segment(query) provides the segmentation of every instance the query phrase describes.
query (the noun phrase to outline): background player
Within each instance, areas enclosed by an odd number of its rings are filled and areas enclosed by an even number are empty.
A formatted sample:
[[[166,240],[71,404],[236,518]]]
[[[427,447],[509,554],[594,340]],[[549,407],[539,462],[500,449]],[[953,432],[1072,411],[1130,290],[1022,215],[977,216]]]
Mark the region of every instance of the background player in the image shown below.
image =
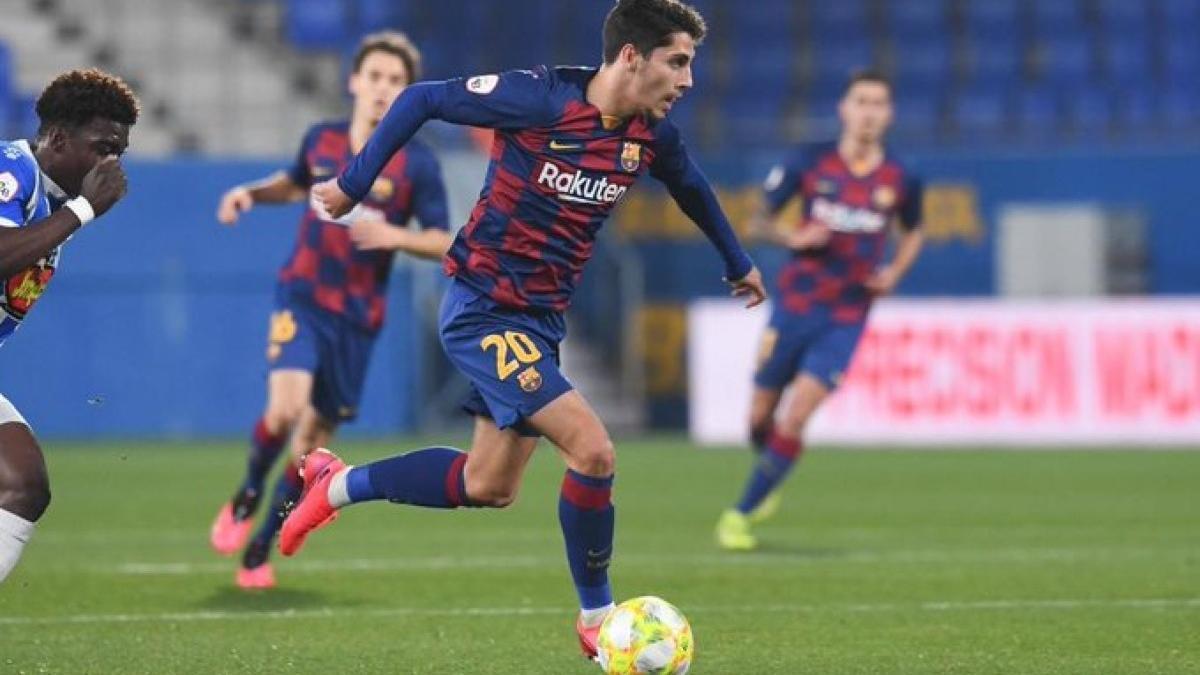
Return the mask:
[[[763,503],[785,477],[803,450],[802,435],[808,420],[843,377],[863,331],[872,298],[890,293],[915,261],[922,246],[920,182],[882,143],[893,116],[890,84],[881,74],[865,71],[852,76],[838,109],[843,128],[838,142],[799,148],[785,164],[773,168],[764,185],[766,206],[755,218],[751,229],[794,253],[777,280],[778,293],[770,322],[762,338],[750,416],[751,438],[760,455],[738,504],[721,516],[716,532],[719,545],[730,550],[752,550],[758,543],[750,531],[750,522],[770,515],[773,505]],[[774,218],[794,195],[803,201],[803,218],[796,228],[782,233],[774,227]],[[893,221],[898,221],[903,231],[892,262],[881,266]],[[790,383],[793,396],[778,420],[776,415],[783,391]]]
[[[367,146],[338,179],[315,186],[314,193],[334,215],[345,212],[366,194],[378,171],[427,119],[495,128],[492,159],[478,204],[448,253],[443,269],[455,278],[441,306],[441,340],[450,359],[472,382],[474,393],[464,408],[475,416],[475,436],[469,453],[446,447],[427,448],[353,469],[320,450],[328,465],[304,467],[306,492],[285,522],[279,543],[285,555],[297,552],[309,532],[331,521],[346,504],[381,499],[434,508],[469,506],[505,507],[513,502],[539,434],[559,448],[567,466],[559,502],[559,516],[569,565],[582,609],[576,627],[585,655],[594,656],[598,626],[613,604],[607,573],[612,551],[615,518],[611,497],[615,458],[608,432],[591,407],[558,370],[558,346],[564,335],[564,313],[600,226],[627,189],[646,171],[667,185],[674,198],[717,247],[735,295],[747,296],[752,307],[765,298],[760,276],[736,239],[706,179],[690,159],[675,127],[665,118],[672,105],[692,86],[691,63],[706,26],[696,10],[673,0],[620,0],[606,18],[603,33],[604,63],[598,68],[545,68],[414,85],[398,99]]]
[[[267,475],[290,435],[293,458],[329,442],[339,424],[355,418],[373,344],[384,320],[385,294],[396,250],[427,259],[439,259],[450,245],[446,197],[438,162],[426,146],[414,141],[389,160],[355,212],[334,220],[309,207],[302,218],[295,249],[280,274],[267,354],[270,366],[266,410],[254,428],[246,473],[230,501],[222,506],[210,532],[211,545],[221,554],[230,555],[246,544]],[[420,53],[402,33],[387,32],[365,36],[354,57],[348,87],[354,101],[350,120],[317,124],[307,132],[293,166],[256,184],[235,187],[222,197],[217,215],[220,222],[231,225],[256,203],[291,203],[306,199],[312,182],[334,175],[361,149],[395,98],[420,75]],[[299,496],[301,484],[295,463],[289,463],[280,475],[266,518],[244,553],[235,581],[243,588],[273,587],[274,573],[268,559],[271,542],[282,521],[281,509]],[[414,214],[423,228],[419,233],[406,228]]]
[[[94,218],[107,212],[126,192],[126,178],[119,160],[128,145],[129,129],[137,120],[140,106],[123,80],[98,70],[76,70],[60,75],[43,91],[35,106],[41,124],[33,149],[24,141],[0,142],[0,312],[0,344],[13,333],[40,297],[57,269],[62,244]],[[37,522],[50,503],[48,476],[41,449],[24,418],[4,396],[0,394],[0,581],[4,580],[16,564]]]

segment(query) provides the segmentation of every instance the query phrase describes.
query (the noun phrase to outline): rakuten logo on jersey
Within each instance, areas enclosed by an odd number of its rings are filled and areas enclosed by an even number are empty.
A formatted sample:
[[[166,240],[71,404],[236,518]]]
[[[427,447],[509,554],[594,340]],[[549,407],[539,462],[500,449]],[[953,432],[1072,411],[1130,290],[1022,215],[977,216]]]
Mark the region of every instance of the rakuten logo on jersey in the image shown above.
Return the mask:
[[[871,233],[880,231],[886,226],[887,220],[884,214],[864,208],[854,208],[838,202],[834,202],[819,197],[814,200],[812,214],[812,218],[823,223],[835,231],[849,233]]]
[[[555,192],[559,199],[580,204],[600,206],[615,204],[625,193],[628,187],[609,182],[605,176],[586,175],[582,170],[568,171],[551,162],[544,162],[537,178],[537,184]]]

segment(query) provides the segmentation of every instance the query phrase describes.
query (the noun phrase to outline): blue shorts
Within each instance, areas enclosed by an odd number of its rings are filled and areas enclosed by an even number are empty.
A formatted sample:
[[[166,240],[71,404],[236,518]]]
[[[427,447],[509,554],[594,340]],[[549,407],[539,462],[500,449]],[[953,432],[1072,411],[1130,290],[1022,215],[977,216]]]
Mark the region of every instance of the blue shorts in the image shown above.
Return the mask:
[[[758,366],[754,381],[759,388],[782,390],[800,373],[811,374],[831,391],[836,389],[850,363],[865,326],[865,321],[841,325],[824,316],[809,314],[794,314],[780,311],[774,313],[761,341],[758,357]]]
[[[470,381],[473,390],[462,406],[467,413],[492,419],[500,429],[513,428],[523,436],[539,436],[527,421],[534,413],[573,388],[559,370],[559,344],[565,336],[565,322],[561,313],[533,313],[503,308],[485,295],[455,279],[444,297],[440,312],[440,334],[442,345],[450,360]]]
[[[276,310],[271,316],[267,356],[271,370],[302,370],[313,374],[314,382],[311,402],[325,420],[337,423],[353,420],[357,415],[370,358],[376,335],[338,315],[287,295],[282,291],[277,294]]]

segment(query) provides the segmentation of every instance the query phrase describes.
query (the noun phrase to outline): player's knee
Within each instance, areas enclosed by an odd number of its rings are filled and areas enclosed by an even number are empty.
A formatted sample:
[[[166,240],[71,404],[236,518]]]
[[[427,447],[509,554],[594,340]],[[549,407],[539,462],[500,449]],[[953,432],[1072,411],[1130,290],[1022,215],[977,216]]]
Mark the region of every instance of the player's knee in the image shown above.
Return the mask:
[[[613,475],[615,471],[615,451],[611,440],[606,436],[590,443],[586,443],[576,452],[572,453],[572,469],[587,476],[605,477]]]
[[[467,481],[466,490],[468,497],[472,505],[493,508],[507,508],[516,502],[519,485],[505,483],[482,481]]]
[[[294,425],[304,411],[304,405],[300,403],[286,402],[272,402],[264,416],[264,423],[270,433],[275,434],[282,433]]]
[[[51,501],[51,494],[48,480],[44,473],[31,476],[19,478],[14,484],[0,487],[0,507],[20,517],[30,521],[37,521],[47,509]]]
[[[758,446],[762,446],[766,444],[772,428],[772,423],[769,417],[765,416],[756,416],[751,418],[749,433],[753,445]]]

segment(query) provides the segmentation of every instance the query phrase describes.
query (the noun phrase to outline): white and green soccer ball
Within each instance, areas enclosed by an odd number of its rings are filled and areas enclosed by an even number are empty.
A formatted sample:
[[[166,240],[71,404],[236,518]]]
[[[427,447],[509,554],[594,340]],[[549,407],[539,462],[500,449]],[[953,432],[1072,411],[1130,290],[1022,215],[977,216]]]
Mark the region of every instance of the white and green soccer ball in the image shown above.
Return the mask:
[[[628,600],[617,606],[606,618],[601,627],[598,640],[598,662],[607,675],[684,675],[689,671],[694,655],[694,641],[691,628],[686,618],[675,606],[660,598],[652,596],[644,596]]]

